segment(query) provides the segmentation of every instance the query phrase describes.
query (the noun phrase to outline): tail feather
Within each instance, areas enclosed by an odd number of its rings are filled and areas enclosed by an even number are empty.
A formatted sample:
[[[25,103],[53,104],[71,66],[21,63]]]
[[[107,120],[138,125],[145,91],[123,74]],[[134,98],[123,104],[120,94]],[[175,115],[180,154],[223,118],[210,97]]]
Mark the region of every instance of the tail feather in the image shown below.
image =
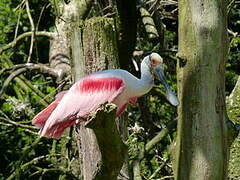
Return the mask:
[[[32,124],[39,128],[42,128],[49,117],[56,107],[57,107],[58,103],[59,102],[55,102],[55,101],[53,102],[46,108],[36,115],[32,121]]]
[[[47,126],[45,125],[39,132],[40,136],[44,136],[46,137],[58,139],[63,133],[65,129],[75,124],[77,119],[75,118],[77,117],[73,117],[63,122],[60,122],[56,124],[50,125],[52,126]]]
[[[47,120],[51,114],[57,106],[63,97],[66,93],[68,91],[63,91],[59,93],[55,96],[55,100],[46,108],[40,112],[33,118],[32,123],[34,125],[39,128],[43,128]]]

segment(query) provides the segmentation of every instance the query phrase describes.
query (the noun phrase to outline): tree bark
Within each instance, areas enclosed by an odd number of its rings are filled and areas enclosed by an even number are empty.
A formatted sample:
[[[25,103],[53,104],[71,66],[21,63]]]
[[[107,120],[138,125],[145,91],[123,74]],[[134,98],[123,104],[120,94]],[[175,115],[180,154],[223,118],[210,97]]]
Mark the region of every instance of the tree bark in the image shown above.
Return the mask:
[[[58,10],[55,10],[60,13],[55,22],[55,32],[53,33],[53,37],[50,41],[50,45],[49,56],[50,67],[55,69],[58,73],[58,81],[61,81],[64,76],[66,76],[66,74],[70,74],[71,67],[70,66],[70,48],[68,39],[68,35],[71,16],[71,7],[64,4],[66,3],[63,2],[58,2],[57,6]]]
[[[119,18],[117,22],[118,28],[117,27],[118,33],[118,53],[120,61],[120,67],[123,69],[128,69],[129,67],[129,62],[131,62],[131,58],[134,50],[135,48],[137,29],[137,17],[136,0],[128,1],[130,0],[116,0],[118,14]]]
[[[184,180],[191,179],[198,180],[202,179],[209,180],[227,179],[227,160],[228,156],[227,139],[225,100],[225,81],[224,77],[227,48],[228,43],[227,38],[226,7],[226,2],[222,0],[218,1],[194,0],[179,0],[179,31],[178,74],[178,88],[180,103],[178,110],[178,133],[176,151],[176,159],[174,168],[176,180]]]
[[[114,27],[114,23],[113,19],[107,18],[93,18],[83,22],[78,25],[73,27],[72,46],[72,50],[74,69],[74,73],[75,81],[86,75],[96,71],[107,69],[118,68],[118,54],[117,47],[116,32]],[[82,161],[81,171],[84,180],[99,179],[116,179],[115,176],[118,170],[118,174],[122,166],[122,163],[126,153],[126,147],[122,145],[112,145],[116,147],[121,147],[121,149],[117,150],[112,147],[112,149],[106,147],[110,145],[110,144],[103,143],[102,134],[105,133],[109,134],[106,138],[112,139],[109,137],[113,129],[109,128],[107,133],[107,129],[103,127],[98,127],[97,132],[94,133],[92,129],[87,128],[82,124],[78,128],[78,141],[80,154],[80,158]],[[112,159],[118,159],[115,157],[120,157],[113,167]],[[99,164],[103,164],[99,167],[104,169],[98,170]],[[112,120],[114,119],[115,115],[112,114]]]
[[[70,63],[72,59],[70,38],[73,32],[71,27],[77,23],[81,19],[86,18],[93,0],[73,0],[67,3],[64,1],[53,1],[52,4],[57,15],[55,23],[55,30],[52,38],[50,42],[50,46],[49,57],[50,67],[55,69],[58,74],[57,82],[61,82],[62,79],[71,73],[71,68]],[[62,155],[61,166],[70,169],[73,174],[77,177],[80,177],[80,172],[79,168],[80,164],[79,159],[77,159],[78,153],[77,142],[73,139],[74,134],[71,127],[70,129],[65,130],[63,138],[61,138],[61,153]],[[67,175],[62,175],[59,179],[68,179]]]
[[[124,161],[125,155],[127,152],[127,146],[123,143],[121,138],[115,121],[116,107],[115,105],[106,104],[99,108],[99,109],[93,118],[85,124],[85,127],[92,129],[94,133],[93,135],[96,139],[96,144],[94,144],[94,148],[97,145],[97,151],[99,147],[100,156],[97,162],[86,162],[82,164],[89,166],[89,164],[93,165],[93,169],[84,169],[85,173],[85,179],[90,179],[90,173],[94,175],[91,179],[98,180],[116,180]],[[96,151],[93,149],[94,155],[96,155]],[[85,151],[89,151],[89,149],[84,149]],[[86,158],[86,152],[84,152],[84,155]],[[83,146],[83,148],[87,146]],[[86,144],[86,142],[83,143]],[[94,166],[97,165],[97,167]]]

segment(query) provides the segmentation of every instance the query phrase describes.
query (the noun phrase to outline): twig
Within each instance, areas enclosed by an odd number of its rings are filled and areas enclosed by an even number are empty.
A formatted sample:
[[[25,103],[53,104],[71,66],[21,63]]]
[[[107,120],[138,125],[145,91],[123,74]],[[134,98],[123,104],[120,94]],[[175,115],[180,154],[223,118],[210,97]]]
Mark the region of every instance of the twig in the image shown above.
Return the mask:
[[[20,123],[18,123],[14,121],[12,121],[1,109],[0,112],[4,117],[0,117],[0,120],[2,120],[6,122],[1,122],[2,125],[9,126],[15,126],[23,128],[24,130],[33,134],[38,134],[35,132],[31,130],[34,130],[38,128],[32,126],[24,125]]]
[[[21,167],[21,165],[23,161],[29,153],[30,152],[37,146],[41,139],[41,137],[38,137],[34,142],[25,148],[23,150],[22,155],[17,163],[17,167],[16,165],[17,169],[7,178],[7,180],[11,180],[12,179],[17,175],[23,170],[22,167],[23,166],[25,165],[22,165]]]
[[[34,131],[24,128],[23,129],[23,130],[29,133],[36,135],[38,135],[38,133]],[[8,124],[4,122],[0,122],[0,125],[11,127],[15,126],[12,124]]]
[[[162,129],[155,137],[146,144],[145,150],[148,152],[150,150],[160,141],[168,134],[170,130],[175,128],[177,123],[177,122],[178,121],[174,120],[170,122],[169,122],[166,128]]]
[[[44,100],[45,94],[44,94],[38,89],[33,86],[31,82],[22,75],[18,76],[20,77],[17,77],[14,79],[17,85],[21,87],[21,88],[25,90],[23,91],[29,92],[30,89],[35,95],[36,95],[42,98],[43,99],[37,102],[40,104],[41,104],[46,107],[50,104],[49,103],[47,100]],[[9,68],[15,65],[8,59],[7,58],[4,64],[3,63],[4,67]]]
[[[149,180],[153,179],[158,173],[166,164],[168,162],[164,161],[154,172],[148,179]]]
[[[4,121],[9,124],[19,127],[29,129],[35,130],[38,129],[32,126],[21,124],[6,118],[0,117],[0,120]]]
[[[13,172],[7,179],[8,180],[10,180],[14,178],[19,172],[17,170],[23,171],[30,166],[31,166],[38,163],[40,161],[44,159],[47,159],[51,157],[53,155],[43,155],[45,156],[40,156],[35,158],[28,162],[18,167],[18,169]],[[67,174],[74,178],[72,179],[78,179],[71,173],[72,172],[63,168],[56,168],[44,169],[39,167],[35,167],[40,170],[36,171],[39,173],[34,173],[34,175],[41,173],[44,175],[46,172],[53,171],[59,171],[65,174]]]
[[[232,30],[228,29],[227,28],[228,33],[232,35],[234,36],[232,37],[237,37],[238,33],[239,32],[233,32]]]
[[[164,176],[164,177],[157,179],[154,180],[162,180],[167,179],[174,178],[174,176]]]
[[[16,45],[18,41],[23,40],[21,39],[25,38],[29,36],[32,36],[33,32],[27,32],[25,33],[24,33],[18,36],[18,37],[8,44],[0,48],[0,54],[4,51],[15,46]],[[43,31],[42,31],[35,32],[35,35],[38,36],[45,36],[50,38],[54,38],[54,33],[50,32]]]
[[[43,64],[39,64],[27,63],[28,64],[18,65],[16,66],[18,67],[22,66],[22,68],[18,69],[14,72],[11,74],[10,75],[5,81],[0,91],[0,96],[1,96],[7,87],[10,82],[16,77],[29,70],[36,70],[42,73],[45,73],[51,75],[55,77],[58,77],[58,72],[53,69]]]
[[[29,4],[28,0],[25,0],[26,5],[26,9],[29,20],[30,21],[32,34],[31,35],[31,40],[29,52],[27,63],[30,63],[31,59],[32,51],[33,51],[33,47],[35,39],[35,28],[33,20],[31,14],[29,6]]]
[[[25,0],[22,0],[22,1],[17,7],[13,9],[13,12],[17,11],[18,9],[23,8],[24,4],[25,5],[24,1],[25,3]]]
[[[50,4],[46,4],[46,6],[45,4],[41,10],[38,20],[36,26],[36,32],[38,30],[39,24],[41,20],[43,12],[44,12],[44,10],[50,6]]]
[[[37,64],[31,63],[27,63],[25,64],[18,64],[8,68],[3,69],[2,72],[11,71],[15,71],[21,68],[28,68],[30,70],[33,68],[45,69],[44,71],[48,72],[52,72],[55,74],[50,73],[48,73],[54,76],[58,75],[56,73],[58,72],[53,71],[55,70],[51,68],[47,65],[49,64]]]
[[[16,39],[17,35],[20,22],[20,18],[21,18],[22,11],[20,11],[18,15],[17,25],[15,29],[14,39]],[[22,6],[24,1],[23,0],[19,6],[20,8]]]
[[[41,10],[37,23],[36,22],[35,32],[38,31],[39,24],[41,20],[44,10],[50,6],[50,3],[46,4],[45,4]],[[38,45],[36,41],[35,42],[35,47],[36,57],[36,61],[34,62],[39,62],[39,57],[38,54],[39,56],[38,49]]]
[[[231,10],[234,5],[236,0],[233,0],[228,4],[227,9],[227,16],[229,14]]]
[[[133,164],[133,180],[142,180],[141,172],[140,163],[144,156],[145,150],[145,146],[139,153],[136,159],[134,159]]]
[[[72,178],[70,179],[77,180],[79,179],[69,170],[65,170],[67,169],[60,167],[62,168],[55,168],[45,169],[47,168],[34,167],[38,169],[39,170],[30,175],[30,177],[34,176],[35,175],[41,174],[42,176],[49,172],[55,171],[63,174],[66,174]]]
[[[134,176],[134,180],[140,180],[142,179],[140,175],[140,162],[144,157],[145,152],[148,152],[157,144],[168,134],[170,130],[175,128],[178,121],[174,120],[170,122],[169,122],[166,128],[162,129],[155,137],[146,144],[145,148],[141,149],[137,157],[133,162],[133,166],[134,172],[133,170]]]

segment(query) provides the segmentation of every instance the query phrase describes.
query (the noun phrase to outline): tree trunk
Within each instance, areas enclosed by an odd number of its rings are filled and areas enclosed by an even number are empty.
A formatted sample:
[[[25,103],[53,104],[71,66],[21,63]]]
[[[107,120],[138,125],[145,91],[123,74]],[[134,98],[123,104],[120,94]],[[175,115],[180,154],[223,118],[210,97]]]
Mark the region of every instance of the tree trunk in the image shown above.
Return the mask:
[[[72,47],[75,81],[86,75],[96,71],[107,69],[118,68],[118,56],[116,34],[114,27],[114,23],[113,19],[105,18],[93,18],[74,26],[72,41]],[[81,171],[84,180],[99,179],[116,179],[116,172],[120,172],[126,151],[126,147],[122,144],[122,141],[115,142],[111,136],[117,139],[120,135],[112,133],[113,129],[104,127],[99,127],[93,131],[92,129],[84,127],[86,126],[82,124],[78,127],[78,138],[80,159],[82,160]],[[111,140],[104,144],[103,138]],[[112,114],[112,122],[116,116]],[[112,148],[109,146],[112,141]],[[106,136],[101,136],[104,132]],[[100,170],[98,169],[100,164]],[[97,134],[95,130],[97,130]]]
[[[226,112],[225,107],[225,82],[224,75],[228,41],[227,40],[226,7],[226,2],[222,0],[218,1],[194,0],[179,0],[179,31],[178,74],[178,88],[180,103],[178,110],[178,133],[176,151],[176,159],[174,168],[176,180],[184,180],[191,179],[198,180],[202,179],[207,180],[215,180],[226,179],[227,175],[227,158],[228,154],[227,141],[226,119],[225,116]]]
[[[136,0],[130,0],[132,1],[126,0],[116,0],[118,15],[117,19],[118,25],[117,31],[118,30],[118,53],[120,60],[120,67],[123,69],[128,69],[130,64],[133,52],[135,48],[136,39],[137,31],[137,17]]]
[[[57,83],[61,83],[61,81],[71,73],[70,58],[71,60],[70,48],[70,44],[68,36],[70,31],[70,24],[72,17],[72,8],[71,4],[66,4],[62,1],[54,1],[52,5],[55,9],[58,14],[55,21],[54,37],[50,40],[49,61],[50,67],[56,70],[58,74]],[[62,157],[60,166],[65,168],[69,168],[73,174],[77,177],[79,177],[79,171],[74,167],[78,165],[79,162],[75,159],[76,149],[77,151],[76,144],[71,137],[71,133],[70,129],[66,129],[64,135],[60,140],[61,146],[61,153]],[[57,147],[56,144],[56,140],[53,140],[52,153],[55,153]],[[59,179],[68,179],[68,177],[65,173],[64,175],[60,175]],[[71,162],[71,166],[69,166],[69,161]],[[60,87],[60,92],[63,87]],[[53,163],[55,160],[53,158]],[[56,3],[58,4],[53,4]]]

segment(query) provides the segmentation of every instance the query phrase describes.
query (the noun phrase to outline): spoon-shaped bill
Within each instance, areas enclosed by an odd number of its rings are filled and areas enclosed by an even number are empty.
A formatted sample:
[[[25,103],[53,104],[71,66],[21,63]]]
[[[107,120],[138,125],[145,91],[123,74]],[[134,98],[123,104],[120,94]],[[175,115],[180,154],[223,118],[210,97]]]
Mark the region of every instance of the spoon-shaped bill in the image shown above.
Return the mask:
[[[162,84],[163,84],[166,91],[166,97],[171,104],[175,106],[179,105],[179,101],[175,94],[168,84],[166,78],[164,74],[164,72],[161,66],[162,65],[158,65],[155,70],[156,70],[156,72]]]

